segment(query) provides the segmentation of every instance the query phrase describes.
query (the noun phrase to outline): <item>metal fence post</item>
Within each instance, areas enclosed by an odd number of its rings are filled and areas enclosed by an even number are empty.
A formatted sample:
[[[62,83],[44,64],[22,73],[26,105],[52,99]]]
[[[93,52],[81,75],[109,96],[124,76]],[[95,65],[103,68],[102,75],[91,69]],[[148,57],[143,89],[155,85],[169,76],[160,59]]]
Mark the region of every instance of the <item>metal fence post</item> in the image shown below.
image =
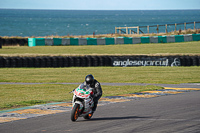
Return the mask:
[[[177,29],[177,24],[175,22],[175,32]]]
[[[137,26],[137,34],[139,34],[139,26]]]
[[[128,27],[126,27],[126,34],[128,34]]]
[[[186,30],[186,21],[184,24],[184,30]]]
[[[157,30],[156,28],[158,34],[159,32],[159,25],[157,25]]]
[[[165,25],[166,29],[166,33],[168,33],[167,28],[167,24]]]
[[[147,29],[148,35],[149,33],[149,26],[148,24]]]

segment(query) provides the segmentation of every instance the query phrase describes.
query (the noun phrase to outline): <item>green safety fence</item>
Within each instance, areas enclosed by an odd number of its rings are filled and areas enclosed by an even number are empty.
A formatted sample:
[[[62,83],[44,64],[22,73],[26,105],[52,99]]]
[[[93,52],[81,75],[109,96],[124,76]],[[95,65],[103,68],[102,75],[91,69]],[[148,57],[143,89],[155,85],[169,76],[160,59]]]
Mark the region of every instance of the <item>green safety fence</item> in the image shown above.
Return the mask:
[[[132,44],[132,38],[130,37],[125,37],[124,40],[124,44]]]
[[[104,45],[123,44],[131,44],[150,43],[168,43],[179,42],[196,41],[200,41],[200,34],[188,34],[184,35],[180,35],[162,36],[152,36],[134,37],[125,37],[107,38],[28,38],[28,46],[32,47],[35,46],[44,46],[46,45],[51,46],[70,45],[74,46],[83,45]]]
[[[184,42],[184,36],[182,35],[175,35],[175,42]]]
[[[113,38],[102,38],[106,40],[105,41],[106,45],[115,44],[115,39]]]
[[[150,43],[150,38],[148,37],[141,37],[141,43]]]
[[[192,37],[193,37],[193,41],[200,41],[200,34],[193,34]]]
[[[158,43],[167,43],[167,37],[165,36],[158,36]]]
[[[77,38],[70,38],[70,45],[79,45],[79,39]]]
[[[58,38],[53,38],[53,45],[57,46],[62,45],[62,39]]]
[[[97,45],[97,39],[95,38],[87,38],[87,45]]]

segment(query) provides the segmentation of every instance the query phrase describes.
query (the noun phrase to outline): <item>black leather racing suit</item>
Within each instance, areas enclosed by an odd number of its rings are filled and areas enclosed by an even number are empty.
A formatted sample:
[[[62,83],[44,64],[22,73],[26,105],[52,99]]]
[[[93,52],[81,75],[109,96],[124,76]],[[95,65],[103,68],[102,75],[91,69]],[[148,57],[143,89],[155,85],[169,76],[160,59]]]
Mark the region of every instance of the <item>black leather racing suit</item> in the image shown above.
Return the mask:
[[[93,101],[94,99],[94,104],[93,111],[95,111],[98,103],[98,100],[101,98],[102,94],[102,89],[100,84],[95,78],[92,84],[90,84],[91,89],[92,87],[93,89],[94,94]],[[86,82],[84,82],[84,85],[86,85]]]

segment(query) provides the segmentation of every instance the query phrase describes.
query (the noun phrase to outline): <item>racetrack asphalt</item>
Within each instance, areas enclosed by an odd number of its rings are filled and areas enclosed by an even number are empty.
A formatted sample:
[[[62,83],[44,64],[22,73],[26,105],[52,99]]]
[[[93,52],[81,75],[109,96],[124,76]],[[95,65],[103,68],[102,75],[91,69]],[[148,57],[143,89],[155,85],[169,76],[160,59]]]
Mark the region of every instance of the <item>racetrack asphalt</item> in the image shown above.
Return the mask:
[[[194,133],[200,133],[200,96],[200,91],[190,91],[190,92],[173,95],[162,96],[154,98],[141,99],[137,99],[129,101],[106,104],[102,106],[98,106],[97,110],[93,116],[91,120],[84,120],[83,118],[79,118],[75,123],[70,120],[70,111],[63,112],[50,115],[45,115],[28,119],[14,121],[0,124],[0,132],[5,133],[55,133],[64,133],[68,132],[77,133],[79,132],[84,133],[94,133],[92,132],[100,133],[104,132],[113,133],[131,133],[135,132],[140,133],[172,133],[170,132],[187,133],[191,132]]]
[[[106,85],[117,86],[132,85],[142,85],[140,86],[152,85],[164,87],[180,88],[200,88],[200,83],[190,83],[174,84],[160,84],[144,83],[101,83],[101,85]],[[14,82],[0,82],[0,84],[12,84],[27,85],[42,84],[76,84],[78,85],[82,83],[30,83]]]
[[[200,132],[200,114],[199,110],[200,104],[200,90],[200,83],[184,84],[180,84],[176,85],[172,84],[161,84],[127,83],[100,83],[103,85],[155,85],[165,87],[165,89],[156,91],[147,92],[143,92],[140,94],[131,94],[123,95],[115,97],[105,97],[100,100],[98,108],[93,117],[90,121],[86,121],[81,118],[80,117],[76,123],[71,122],[70,117],[71,103],[53,103],[49,104],[32,106],[19,109],[3,111],[0,112],[0,132],[14,132],[18,133],[29,132],[94,132],[191,132]],[[42,83],[0,83],[1,84],[44,84]],[[60,84],[80,84],[78,83],[57,83]],[[92,125],[88,129],[87,127],[88,123]],[[97,128],[92,127],[96,126]]]

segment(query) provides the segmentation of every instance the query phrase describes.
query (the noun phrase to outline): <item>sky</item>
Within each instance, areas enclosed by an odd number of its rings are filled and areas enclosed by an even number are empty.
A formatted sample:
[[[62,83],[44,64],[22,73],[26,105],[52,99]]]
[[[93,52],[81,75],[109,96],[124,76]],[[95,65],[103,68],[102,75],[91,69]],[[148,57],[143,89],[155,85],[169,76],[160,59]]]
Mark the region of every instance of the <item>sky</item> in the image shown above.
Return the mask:
[[[0,8],[13,9],[50,9],[69,10],[164,10],[185,9],[200,9],[200,0],[0,0]]]

